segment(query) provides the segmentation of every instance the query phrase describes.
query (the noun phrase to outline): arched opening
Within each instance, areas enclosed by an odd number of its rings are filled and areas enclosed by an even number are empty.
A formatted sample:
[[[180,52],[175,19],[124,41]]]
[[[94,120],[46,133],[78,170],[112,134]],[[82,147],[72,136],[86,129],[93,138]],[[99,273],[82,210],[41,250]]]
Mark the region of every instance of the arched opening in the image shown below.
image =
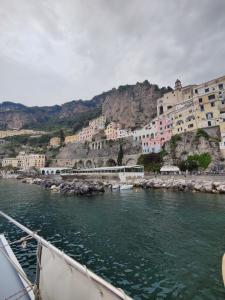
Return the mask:
[[[180,120],[176,122],[176,125],[179,125],[184,124],[184,121],[182,120]]]
[[[126,161],[126,165],[131,166],[132,165],[136,165],[136,160],[132,158],[130,158]]]
[[[191,121],[195,119],[194,115],[190,115],[186,118],[186,122],[187,122]]]
[[[84,162],[81,160],[77,162],[77,168],[80,169],[84,168]]]
[[[89,161],[86,161],[85,167],[88,168],[92,168],[92,164],[91,160],[87,160]]]
[[[109,159],[108,161],[107,159],[106,166],[116,166],[117,164],[115,160],[113,159]]]
[[[45,175],[45,171],[43,169],[42,171],[42,175]]]

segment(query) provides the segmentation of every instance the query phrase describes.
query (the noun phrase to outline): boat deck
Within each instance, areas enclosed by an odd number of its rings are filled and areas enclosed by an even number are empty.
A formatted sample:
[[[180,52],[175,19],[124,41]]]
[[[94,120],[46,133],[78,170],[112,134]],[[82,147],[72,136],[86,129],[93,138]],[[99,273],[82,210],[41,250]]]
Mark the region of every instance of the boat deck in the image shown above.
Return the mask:
[[[30,300],[33,298],[30,294],[26,293],[26,289],[24,288],[28,286],[28,285],[21,277],[4,254],[0,250],[0,298],[1,300],[6,299],[18,299],[18,297],[22,300]],[[20,265],[12,251],[10,246],[5,246],[8,244],[4,236],[5,235],[0,235],[0,244],[1,250],[3,250],[6,255],[11,258],[18,268],[22,269]]]

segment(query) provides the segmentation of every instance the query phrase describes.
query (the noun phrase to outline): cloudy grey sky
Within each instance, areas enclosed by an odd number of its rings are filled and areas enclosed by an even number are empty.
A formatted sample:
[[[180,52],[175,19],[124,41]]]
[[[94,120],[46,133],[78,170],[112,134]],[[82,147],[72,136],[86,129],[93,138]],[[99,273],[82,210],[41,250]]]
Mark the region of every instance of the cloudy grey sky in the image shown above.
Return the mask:
[[[16,101],[29,105],[46,105],[59,104],[75,99],[88,99],[97,94],[122,84],[133,83],[147,79],[151,82],[161,85],[174,85],[175,78],[179,77],[184,84],[199,83],[225,74],[225,0],[219,0],[62,0],[0,0],[0,102],[7,100]]]

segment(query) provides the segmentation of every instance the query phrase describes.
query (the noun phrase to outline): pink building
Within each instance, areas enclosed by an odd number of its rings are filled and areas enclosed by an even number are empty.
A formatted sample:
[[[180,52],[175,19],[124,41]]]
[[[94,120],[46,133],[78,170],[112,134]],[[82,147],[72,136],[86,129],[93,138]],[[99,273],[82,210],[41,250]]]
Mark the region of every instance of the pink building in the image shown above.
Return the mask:
[[[170,119],[162,116],[155,119],[147,125],[144,127],[149,130],[149,134],[142,138],[142,147],[143,153],[150,153],[154,152],[156,153],[161,151],[162,147],[165,143],[166,142],[170,140],[172,135],[172,123]]]

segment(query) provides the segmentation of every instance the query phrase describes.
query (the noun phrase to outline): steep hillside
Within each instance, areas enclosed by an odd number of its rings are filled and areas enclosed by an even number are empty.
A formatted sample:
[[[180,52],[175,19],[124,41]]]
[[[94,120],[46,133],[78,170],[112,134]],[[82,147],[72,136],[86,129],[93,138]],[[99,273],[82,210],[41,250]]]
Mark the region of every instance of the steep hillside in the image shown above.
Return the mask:
[[[82,100],[73,101],[60,105],[37,107],[28,107],[21,104],[10,102],[6,102],[0,103],[0,129],[12,129],[31,128],[51,130],[60,127],[64,127],[71,128],[71,130],[75,131],[88,124],[89,120],[100,115],[103,112],[109,120],[118,121],[126,128],[139,127],[144,125],[156,115],[156,101],[163,93],[167,92],[168,88],[160,88],[156,85],[152,85],[147,80],[142,83],[138,83],[134,85],[121,86],[117,89],[113,89],[96,96],[91,99],[86,101]]]
[[[142,83],[138,83],[135,85],[130,85],[122,86],[117,89],[112,90],[112,92],[108,95],[103,103],[102,110],[104,115],[110,120],[117,121],[122,124],[124,128],[139,128],[147,123],[156,116],[157,111],[156,107],[157,103],[157,99],[163,95],[168,90],[165,88],[160,88],[156,85],[151,85],[147,80]]]

